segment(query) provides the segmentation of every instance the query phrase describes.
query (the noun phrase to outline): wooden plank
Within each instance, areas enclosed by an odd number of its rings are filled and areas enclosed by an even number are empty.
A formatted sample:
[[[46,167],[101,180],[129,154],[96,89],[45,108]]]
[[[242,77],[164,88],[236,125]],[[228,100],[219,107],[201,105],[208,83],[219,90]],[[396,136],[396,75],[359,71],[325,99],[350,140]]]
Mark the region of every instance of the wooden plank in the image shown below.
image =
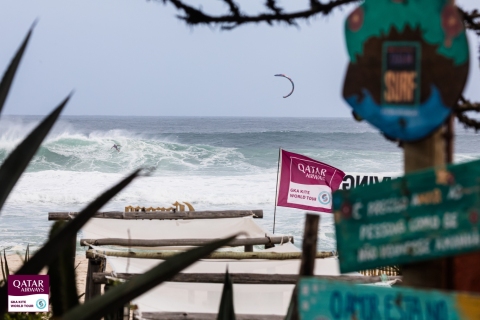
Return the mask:
[[[301,319],[332,319],[341,320],[360,319],[364,320],[369,319],[382,320],[405,319],[451,319],[476,320],[480,319],[480,296],[455,293],[447,293],[443,291],[425,290],[420,290],[402,287],[384,288],[377,286],[360,286],[346,283],[308,278],[302,278],[299,282],[299,295],[298,304],[303,307],[300,308]]]
[[[188,219],[208,219],[231,218],[235,218],[251,216],[262,219],[263,217],[263,210],[221,210],[219,211],[188,211],[166,212],[126,212],[120,211],[102,212],[98,212],[92,217],[96,218],[117,219],[127,219],[140,220],[144,219],[149,220],[165,220]],[[69,220],[75,217],[79,212],[48,212],[48,220]]]
[[[313,276],[314,274],[316,253],[317,253],[317,245],[318,231],[320,220],[320,216],[317,214],[306,214],[306,218],[304,228],[304,238],[302,244],[302,253],[301,264],[299,274],[301,276]]]
[[[202,258],[202,260],[207,259],[257,259],[278,260],[301,259],[302,252],[283,252],[279,253],[275,252],[215,252]],[[182,253],[177,251],[151,252],[125,252],[101,250],[95,250],[91,249],[86,252],[86,258],[94,258],[100,256],[106,256],[131,258],[146,259],[155,259],[164,260],[180,253]],[[333,257],[333,252],[317,252],[315,256],[318,259]]]
[[[480,159],[472,162],[446,166],[412,173],[396,179],[378,184],[345,191],[337,191],[333,197],[335,212],[337,242],[341,271],[347,272],[384,266],[403,264],[446,257],[480,250],[480,215],[479,211],[480,199]],[[432,276],[425,273],[426,278]]]
[[[216,320],[218,316],[217,314],[201,313],[174,312],[142,312],[140,317],[135,315],[135,319],[154,320]],[[239,314],[235,314],[235,318],[238,320],[283,320],[285,317],[278,315],[257,315]]]
[[[296,274],[267,274],[245,273],[230,273],[232,280],[235,284],[258,284],[281,285],[289,285],[296,284],[300,276]],[[173,282],[200,283],[224,283],[225,277],[225,273],[181,273],[176,275],[168,281]],[[335,280],[358,284],[362,284],[382,282],[384,280],[379,276],[346,276],[348,275],[332,276],[318,275],[313,277],[318,279]],[[92,278],[94,283],[103,284],[109,283],[109,278],[128,280],[138,275],[133,273],[117,273],[114,275],[108,272],[98,272],[93,274]],[[401,281],[402,277],[398,276],[388,277],[388,280],[397,280]]]
[[[219,239],[157,239],[153,240],[141,239],[132,239],[110,238],[105,238],[101,239],[80,239],[80,245],[82,246],[97,245],[95,246],[108,245],[112,245],[130,247],[157,247],[180,246],[202,246]],[[273,237],[268,237],[240,239],[235,239],[230,242],[228,246],[241,246],[256,245],[277,244],[290,242],[294,243],[294,236],[271,236]]]
[[[315,267],[315,256],[317,249],[318,230],[320,221],[320,216],[317,214],[306,214],[304,229],[304,238],[302,244],[302,253],[301,264],[299,272],[299,276],[313,276]],[[291,301],[286,318],[292,320],[299,320],[299,308],[298,301],[299,289],[297,284],[293,291]]]
[[[117,307],[109,312],[104,318],[106,320],[124,320],[124,315],[128,316],[129,315],[124,313],[128,313],[128,309],[129,305],[128,303],[127,305],[119,307]],[[113,284],[105,284],[104,289],[105,293],[106,293],[114,287]],[[127,312],[125,312],[126,310],[127,308]]]
[[[443,130],[439,129],[432,135],[422,140],[404,144],[404,169],[405,173],[411,173],[422,169],[426,169],[432,167],[440,167],[445,165],[447,159],[454,156],[446,153],[446,149]],[[401,266],[404,283],[407,285],[422,288],[453,289],[451,287],[452,277],[450,267],[450,262],[447,258],[419,262]]]
[[[88,261],[86,280],[85,297],[85,302],[90,300],[96,296],[101,295],[101,285],[97,283],[94,283],[93,278],[93,274],[99,272],[103,272],[105,269],[105,259],[96,257],[98,258],[89,258]]]

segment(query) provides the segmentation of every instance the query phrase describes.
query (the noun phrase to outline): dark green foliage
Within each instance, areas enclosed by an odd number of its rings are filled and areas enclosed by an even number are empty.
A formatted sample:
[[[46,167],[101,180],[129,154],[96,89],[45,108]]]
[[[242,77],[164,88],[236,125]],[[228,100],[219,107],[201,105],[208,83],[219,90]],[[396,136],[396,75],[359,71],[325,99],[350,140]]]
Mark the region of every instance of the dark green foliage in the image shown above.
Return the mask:
[[[28,313],[8,313],[10,314],[5,314],[3,320],[45,320],[50,319],[50,318],[49,314],[43,313],[38,314]]]
[[[124,315],[124,310],[125,306],[120,306],[122,307],[119,307],[110,311],[109,313],[105,315],[104,320],[116,320],[123,319]],[[104,287],[105,292],[109,291],[110,290],[114,287],[120,284],[121,283],[114,281],[116,282],[114,282],[110,284],[106,284]]]
[[[8,268],[7,255],[5,253],[5,249],[3,249],[3,257],[5,260],[5,271],[3,271],[3,263],[2,266],[3,279],[6,283],[7,282],[7,278],[10,274],[10,269]]]
[[[92,320],[99,319],[103,316],[124,305],[163,282],[170,278],[198,260],[225,245],[237,236],[227,238],[214,241],[202,247],[195,248],[177,255],[166,260],[143,274],[136,276],[129,281],[121,284],[112,288],[102,296],[98,296],[82,305],[78,306],[63,316],[62,319],[69,320]]]
[[[233,294],[233,283],[231,278],[227,269],[225,276],[224,284],[220,303],[219,312],[217,316],[217,320],[236,320],[234,309]]]
[[[23,140],[7,158],[0,167],[0,210],[9,194],[32,158],[34,156],[40,145],[53,126],[70,97],[67,97],[59,106],[30,133],[25,140]]]
[[[53,317],[59,317],[72,308],[79,304],[78,294],[76,288],[76,279],[73,256],[75,255],[75,249],[76,243],[72,241],[66,241],[67,245],[55,259],[48,265],[48,273],[50,276],[50,302],[52,306]],[[52,227],[50,233],[50,239],[62,228],[65,223],[64,221],[57,221]]]
[[[0,263],[3,279],[3,283],[5,283],[7,282],[7,278],[9,274],[9,269],[8,264],[5,253],[5,249],[4,251],[4,255],[2,258],[0,255]]]
[[[292,293],[291,299],[288,310],[286,315],[285,320],[291,320],[298,319],[297,299],[297,287],[296,285]]]
[[[0,113],[2,110],[5,102],[9,92],[12,83],[17,69],[28,43],[31,36],[33,30],[34,24],[29,31],[26,36],[21,46],[17,51],[8,68],[4,74],[2,80],[0,84]]]
[[[29,244],[27,244],[27,246],[25,254],[24,262],[27,262],[29,260],[30,256],[29,248]]]

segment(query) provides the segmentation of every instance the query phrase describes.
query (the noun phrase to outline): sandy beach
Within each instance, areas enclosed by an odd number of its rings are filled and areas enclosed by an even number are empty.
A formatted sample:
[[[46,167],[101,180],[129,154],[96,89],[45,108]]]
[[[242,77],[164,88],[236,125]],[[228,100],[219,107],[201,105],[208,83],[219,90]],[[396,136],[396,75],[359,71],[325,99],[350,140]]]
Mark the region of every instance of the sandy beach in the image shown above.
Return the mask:
[[[88,261],[84,255],[77,255],[75,261],[75,266],[79,265],[76,269],[76,283],[77,291],[79,295],[83,294],[85,291],[85,287],[86,277],[87,271]],[[23,262],[19,255],[15,254],[10,254],[12,255],[7,255],[7,259],[9,268],[11,273],[13,273],[19,269]],[[45,267],[39,274],[47,274],[47,269]],[[112,270],[108,264],[106,268],[107,272]],[[82,295],[81,302],[84,302],[84,297]]]

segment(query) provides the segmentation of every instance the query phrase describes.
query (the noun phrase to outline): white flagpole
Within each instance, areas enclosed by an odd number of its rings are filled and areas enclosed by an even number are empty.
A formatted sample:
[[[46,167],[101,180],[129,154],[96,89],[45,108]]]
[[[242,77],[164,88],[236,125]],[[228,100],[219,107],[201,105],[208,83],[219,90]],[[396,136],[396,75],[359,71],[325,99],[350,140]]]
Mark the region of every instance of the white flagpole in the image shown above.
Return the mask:
[[[276,189],[274,211],[273,229],[273,235],[275,232],[275,221],[276,213],[278,192],[279,174],[280,163],[281,153],[282,148],[279,148],[278,162],[277,171],[277,176]]]

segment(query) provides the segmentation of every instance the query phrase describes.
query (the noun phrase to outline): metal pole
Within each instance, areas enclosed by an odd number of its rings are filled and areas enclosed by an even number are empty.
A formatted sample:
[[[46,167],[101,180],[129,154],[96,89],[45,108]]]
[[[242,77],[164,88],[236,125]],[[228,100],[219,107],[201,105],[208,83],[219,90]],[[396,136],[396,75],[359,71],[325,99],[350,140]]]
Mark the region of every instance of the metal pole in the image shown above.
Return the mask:
[[[275,232],[275,223],[276,213],[277,203],[278,189],[279,177],[279,173],[281,154],[281,148],[279,148],[279,152],[278,159],[277,164],[278,162],[277,169],[277,174],[276,189],[274,205],[274,212],[273,229],[273,235]]]

